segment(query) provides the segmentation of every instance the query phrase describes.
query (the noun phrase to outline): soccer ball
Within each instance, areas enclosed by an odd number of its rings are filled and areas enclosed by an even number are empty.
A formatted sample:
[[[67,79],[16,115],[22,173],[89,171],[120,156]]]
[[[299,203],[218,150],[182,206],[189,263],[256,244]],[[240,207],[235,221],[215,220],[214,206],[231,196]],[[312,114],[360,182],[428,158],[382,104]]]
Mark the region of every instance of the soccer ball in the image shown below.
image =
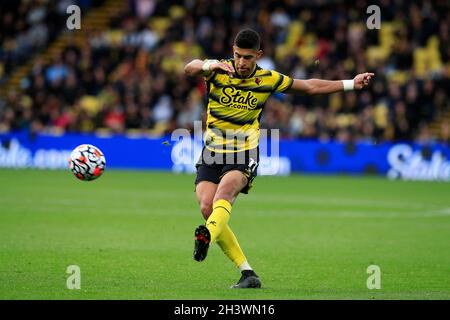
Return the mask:
[[[92,145],[88,144],[83,144],[76,147],[71,153],[69,161],[69,165],[70,169],[77,178],[84,181],[89,181],[94,180],[100,177],[104,170],[106,165],[106,161],[103,153],[96,147]]]

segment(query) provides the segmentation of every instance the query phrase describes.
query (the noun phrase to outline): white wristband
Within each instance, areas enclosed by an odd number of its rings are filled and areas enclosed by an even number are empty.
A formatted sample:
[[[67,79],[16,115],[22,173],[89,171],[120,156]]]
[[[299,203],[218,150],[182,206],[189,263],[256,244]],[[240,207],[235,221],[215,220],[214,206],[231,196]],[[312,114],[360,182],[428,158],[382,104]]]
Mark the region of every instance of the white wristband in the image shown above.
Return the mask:
[[[344,91],[349,91],[354,90],[354,80],[342,80],[343,84],[343,87]]]
[[[219,61],[214,59],[210,60],[212,59],[207,59],[202,66],[202,70],[209,73],[211,64],[216,63],[220,62]]]

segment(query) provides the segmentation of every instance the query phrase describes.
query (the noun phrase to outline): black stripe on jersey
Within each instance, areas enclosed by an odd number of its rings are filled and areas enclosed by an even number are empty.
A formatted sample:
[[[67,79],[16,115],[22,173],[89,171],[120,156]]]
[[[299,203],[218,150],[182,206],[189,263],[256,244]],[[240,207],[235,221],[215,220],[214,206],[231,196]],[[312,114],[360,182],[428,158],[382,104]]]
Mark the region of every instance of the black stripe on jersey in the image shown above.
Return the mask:
[[[276,92],[276,91],[281,84],[283,80],[283,76],[280,74],[278,75],[279,77],[274,87],[273,86],[273,91],[271,92]]]
[[[220,100],[218,96],[215,94],[211,92],[210,94],[209,92],[209,98],[214,101],[220,104]]]
[[[222,115],[218,112],[216,111],[212,108],[210,108],[209,112],[214,118],[231,123],[236,125],[240,125],[251,124],[255,121],[255,119],[247,120],[239,119],[232,116],[227,115],[229,116]]]
[[[248,135],[244,134],[241,133],[241,134],[234,133],[235,130],[229,129],[228,130],[229,134],[233,136],[232,137],[237,139],[241,141],[246,141],[249,137]],[[227,137],[227,131],[215,126],[215,125],[210,123],[209,125],[208,123],[208,128],[212,130],[213,131],[219,131],[222,137]]]
[[[207,82],[211,82],[215,80],[217,74],[218,73],[214,72],[210,79],[207,80]]]
[[[214,131],[215,130],[219,131],[223,137],[224,136],[226,135],[226,130],[221,129],[210,123],[210,124],[207,125],[208,128]]]
[[[271,71],[267,71],[267,72],[260,74],[255,74],[255,77],[265,77],[272,76],[272,72]]]
[[[214,79],[211,79],[212,84],[216,87],[218,88],[222,88],[226,86],[228,85],[226,85],[221,83]]]
[[[252,110],[256,110],[263,109],[266,103],[266,101],[262,102],[264,103],[259,103],[255,109]],[[262,113],[261,111],[260,115]]]
[[[255,108],[252,110],[258,110],[263,108],[266,102],[266,101],[262,102],[259,102]]]
[[[230,142],[225,142],[221,144],[217,143],[211,141],[211,142],[206,143],[206,146],[210,147],[215,149],[219,147],[219,149],[229,151],[238,151],[242,149],[242,146],[239,147],[235,145],[234,144],[233,148],[230,148]]]
[[[289,83],[285,89],[281,91],[282,93],[285,92],[290,89],[292,85],[294,80],[291,78],[289,78]]]
[[[212,82],[215,78],[216,77],[216,73],[213,73],[212,77],[210,79],[206,80],[207,88],[207,92],[206,90],[208,97],[211,93],[210,94],[211,87],[211,80]]]
[[[215,72],[213,72],[209,75],[204,77],[206,82],[208,83],[213,79],[215,78],[217,73]]]
[[[273,90],[272,86],[267,85],[263,86],[254,86],[248,87],[237,85],[235,85],[223,84],[214,79],[214,80],[211,81],[214,85],[216,88],[233,87],[236,89],[244,91],[251,91],[261,93],[269,93],[273,91]]]
[[[209,81],[205,84],[207,85],[206,92],[208,96],[210,93],[210,88],[211,90],[210,86],[210,82]]]
[[[268,93],[272,92],[272,87],[267,85],[263,86],[259,86],[247,87],[235,86],[235,88],[244,91],[251,91],[261,93]]]

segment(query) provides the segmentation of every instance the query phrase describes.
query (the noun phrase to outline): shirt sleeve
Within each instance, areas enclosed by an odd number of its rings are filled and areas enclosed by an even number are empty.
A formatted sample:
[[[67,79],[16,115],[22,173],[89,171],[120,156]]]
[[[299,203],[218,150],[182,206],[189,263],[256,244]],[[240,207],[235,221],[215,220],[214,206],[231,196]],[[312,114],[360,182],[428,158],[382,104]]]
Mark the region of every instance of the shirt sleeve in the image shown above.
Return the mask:
[[[216,72],[212,72],[209,74],[204,76],[205,81],[207,82],[211,80],[216,74]],[[232,67],[232,63],[228,60],[224,59],[220,60],[217,60],[218,62],[230,64]]]
[[[272,91],[274,92],[278,92],[282,93],[289,89],[292,86],[293,80],[292,78],[278,72],[274,71],[272,71],[272,75],[273,79],[274,82]]]

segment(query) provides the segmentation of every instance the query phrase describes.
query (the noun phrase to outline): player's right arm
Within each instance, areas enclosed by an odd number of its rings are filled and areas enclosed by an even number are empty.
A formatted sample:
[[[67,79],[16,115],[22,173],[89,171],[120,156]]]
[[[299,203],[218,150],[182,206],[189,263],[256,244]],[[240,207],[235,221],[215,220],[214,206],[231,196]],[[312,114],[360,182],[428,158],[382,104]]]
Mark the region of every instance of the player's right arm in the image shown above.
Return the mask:
[[[195,59],[185,65],[184,70],[187,75],[194,76],[201,75],[207,77],[213,73],[226,73],[232,75],[236,72],[231,65],[217,60],[213,60],[207,59],[205,60]]]

